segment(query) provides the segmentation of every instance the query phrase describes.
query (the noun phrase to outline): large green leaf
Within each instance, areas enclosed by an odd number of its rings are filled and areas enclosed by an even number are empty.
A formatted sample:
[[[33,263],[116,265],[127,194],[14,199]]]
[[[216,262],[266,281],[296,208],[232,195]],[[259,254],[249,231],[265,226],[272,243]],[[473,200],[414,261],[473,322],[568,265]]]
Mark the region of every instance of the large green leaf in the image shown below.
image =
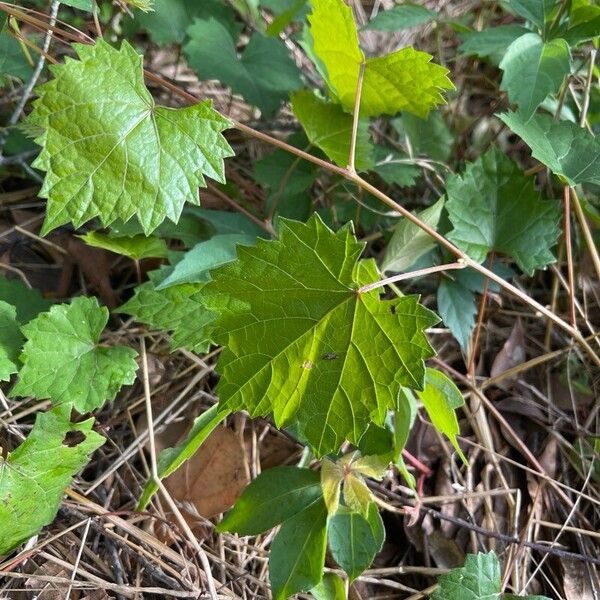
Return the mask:
[[[167,477],[173,473],[198,451],[201,446],[212,432],[227,415],[218,412],[218,406],[214,405],[194,420],[194,424],[184,440],[175,447],[165,449],[160,452],[157,462],[157,472],[161,480]],[[158,484],[151,478],[145,486],[138,504],[137,509],[144,510],[153,496],[159,489]]]
[[[182,43],[186,36],[186,30],[195,19],[215,19],[222,23],[232,35],[236,35],[241,27],[236,23],[234,11],[220,0],[204,0],[200,1],[180,0],[156,0],[153,12],[136,14],[136,19],[149,33],[153,41],[162,45],[170,43]]]
[[[216,340],[226,346],[219,359],[218,370],[221,376],[217,390],[223,410],[247,410],[252,416],[273,414],[278,428],[297,421],[301,433],[318,455],[336,451],[345,439],[357,443],[370,420],[382,425],[388,409],[394,408],[396,396],[401,385],[420,389],[424,381],[424,360],[434,354],[424,334],[424,329],[438,321],[413,295],[382,302],[378,290],[359,294],[358,288],[381,278],[373,261],[358,261],[364,244],[357,242],[350,227],[345,227],[336,233],[328,229],[316,214],[306,224],[280,219],[280,239],[275,241],[258,240],[256,247],[238,247],[238,260],[211,272],[212,280],[205,285],[203,295],[207,307],[218,314]]]
[[[448,77],[446,69],[431,62],[432,56],[409,47],[385,56],[366,59],[359,45],[357,32],[351,9],[343,0],[312,0],[313,11],[309,18],[314,51],[326,71],[327,82],[333,93],[347,110],[353,110],[361,63],[365,64],[360,112],[364,116],[373,116],[383,114],[394,114],[403,110],[425,117],[432,108],[444,102],[442,91],[454,88]]]
[[[436,19],[436,12],[428,9],[423,6],[409,3],[404,3],[393,6],[390,10],[382,10],[363,28],[366,30],[381,30],[396,31],[424,24]]]
[[[482,262],[491,250],[510,255],[524,272],[530,274],[555,260],[552,250],[559,235],[560,208],[557,202],[542,200],[534,185],[534,178],[524,176],[517,165],[497,149],[493,148],[475,162],[468,165],[463,174],[451,177],[448,182],[446,207],[453,228],[448,237],[475,260]]]
[[[33,165],[47,172],[40,195],[48,199],[47,214],[43,229],[44,234],[70,221],[77,227],[97,216],[105,227],[117,219],[125,221],[136,215],[147,235],[167,218],[177,222],[186,201],[199,204],[197,188],[205,185],[205,175],[224,182],[224,158],[233,154],[221,132],[229,126],[229,121],[212,109],[209,101],[186,108],[172,109],[156,105],[143,80],[142,57],[125,41],[119,51],[100,39],[95,45],[74,44],[80,60],[67,59],[64,64],[52,67],[54,79],[38,88],[39,99],[35,103],[30,123],[43,128],[45,133],[36,140],[44,147]]]
[[[475,31],[462,34],[463,42],[459,48],[460,53],[471,55],[475,55],[481,58],[488,58],[495,64],[499,64],[504,56],[509,46],[516,40],[525,34],[531,33],[529,29],[520,25],[501,25],[499,26],[486,28],[480,31]]]
[[[202,284],[185,283],[157,289],[164,279],[164,269],[149,273],[150,281],[143,283],[135,288],[134,296],[117,310],[130,315],[140,322],[145,323],[158,330],[164,329],[172,332],[171,345],[173,349],[184,347],[195,352],[202,353],[208,351],[211,341],[211,324],[215,316],[202,304],[201,297]]]
[[[465,464],[469,464],[457,441],[457,436],[460,432],[455,410],[464,405],[464,399],[460,391],[448,376],[442,372],[431,368],[427,368],[425,389],[416,392],[423,404],[435,428],[448,437],[458,454]]]
[[[15,307],[3,301],[0,301],[0,381],[6,381],[10,379],[10,376],[18,371],[18,359],[20,350],[24,340],[20,330],[19,324],[16,318],[16,311]]]
[[[531,117],[536,109],[549,94],[557,93],[565,77],[570,71],[570,52],[568,43],[562,39],[554,39],[545,43],[537,33],[527,33],[514,41],[509,47],[504,57],[500,63],[500,67],[504,72],[501,85],[501,89],[508,92],[509,100],[518,105],[520,113],[525,121]]]
[[[65,489],[70,483],[73,476],[86,465],[90,454],[104,443],[104,438],[92,430],[93,418],[79,423],[70,423],[71,404],[66,403],[48,412],[38,414],[34,427],[24,442],[4,459],[0,457],[0,547],[0,554],[6,554],[30,537],[38,533],[43,526],[49,524],[56,515]],[[76,432],[83,435],[83,440],[74,445],[69,441],[68,434]]]
[[[264,471],[248,485],[233,507],[218,526],[218,531],[231,531],[243,535],[256,535],[268,530],[300,513],[305,509],[320,501],[322,494],[319,473],[306,469],[281,466]]]
[[[320,498],[302,511],[284,522],[280,530],[272,543],[269,560],[269,569],[273,600],[284,600],[301,591],[307,591],[315,587],[322,579],[325,559],[327,532],[327,512],[324,501]]]
[[[69,304],[55,305],[47,312],[41,314],[22,328],[27,339],[20,357],[23,363],[18,380],[12,391],[12,395],[23,396],[30,395],[39,399],[49,398],[55,403],[71,402],[80,413],[89,412],[103,405],[105,401],[112,400],[123,385],[133,383],[137,367],[134,350],[121,346],[107,347],[98,343],[109,316],[108,309],[99,306],[95,298],[77,297]]]
[[[321,149],[333,162],[345,168],[348,164],[352,133],[353,120],[351,115],[344,112],[339,105],[322,100],[313,93],[305,90],[292,94],[292,110],[303,128],[309,141]],[[369,170],[374,165],[373,148],[370,138],[368,121],[360,120],[358,128],[356,146],[355,166],[358,171]]]
[[[337,564],[348,574],[350,581],[352,581],[371,565],[376,554],[381,550],[385,537],[385,530],[376,504],[372,501],[369,506],[367,517],[343,507],[329,520],[328,527],[329,546],[333,557]]]
[[[592,135],[584,129],[568,121],[557,121],[548,115],[536,115],[527,122],[518,113],[504,113],[498,117],[531,148],[533,157],[537,159],[544,164],[557,175],[564,177],[571,186],[587,182],[600,185],[600,139]]]
[[[225,26],[215,19],[205,21],[196,20],[188,30],[189,42],[183,47],[189,64],[202,79],[216,79],[229,86],[234,92],[242,95],[247,101],[260,109],[263,117],[270,116],[288,96],[289,92],[301,88],[300,72],[289,55],[285,45],[278,40],[254,32],[242,54],[238,57],[235,40]]]

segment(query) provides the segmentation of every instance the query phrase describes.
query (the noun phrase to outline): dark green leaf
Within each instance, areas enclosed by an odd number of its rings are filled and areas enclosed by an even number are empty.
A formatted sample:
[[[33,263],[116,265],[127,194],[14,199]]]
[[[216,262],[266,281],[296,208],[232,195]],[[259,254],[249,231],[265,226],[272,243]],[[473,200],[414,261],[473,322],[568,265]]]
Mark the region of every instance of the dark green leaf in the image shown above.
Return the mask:
[[[552,20],[560,0],[511,0],[510,7],[519,15],[531,22],[542,31],[544,30],[546,25]]]
[[[480,31],[469,32],[462,35],[464,41],[459,48],[460,52],[467,55],[475,55],[481,58],[489,58],[492,63],[499,64],[506,52],[509,46],[517,39],[531,31],[527,28],[519,25],[501,25],[487,28]]]
[[[477,313],[473,292],[468,289],[457,281],[444,277],[440,282],[437,293],[437,297],[438,311],[443,322],[449,329],[458,342],[465,355],[468,352],[471,334],[475,324],[475,316]]]
[[[262,473],[248,485],[233,507],[218,526],[218,531],[229,531],[244,535],[256,535],[272,528],[301,514],[305,509],[323,505],[319,473],[306,469],[281,466],[270,469]]]
[[[498,150],[493,148],[475,162],[469,164],[462,175],[453,176],[448,180],[446,208],[453,228],[448,237],[475,260],[481,263],[492,250],[511,256],[523,271],[530,274],[556,260],[552,251],[559,234],[560,208],[557,202],[542,200],[534,185],[534,179],[523,175],[518,166]]]
[[[263,117],[270,116],[288,96],[289,92],[301,88],[300,72],[286,50],[286,46],[278,40],[266,37],[259,33],[254,32],[239,59],[235,46],[235,42],[230,33],[218,20],[212,19],[206,21],[196,20],[187,32],[190,39],[184,48],[189,64],[202,79],[216,79],[232,88],[233,92],[241,94],[247,101],[260,109]]]
[[[421,156],[444,163],[449,160],[454,142],[454,137],[445,122],[441,113],[437,111],[432,113],[425,119],[409,114],[405,114],[399,119],[395,119],[391,122],[394,127],[407,135],[414,155]]]
[[[352,581],[371,565],[375,556],[381,549],[385,536],[385,530],[376,504],[371,501],[367,518],[360,514],[343,507],[329,520],[328,529],[329,546],[333,557],[337,564],[348,574],[350,581]]]
[[[15,307],[3,301],[0,301],[0,381],[8,381],[11,375],[18,371],[18,358],[24,339],[20,329],[19,324],[16,319],[16,311]]]
[[[531,148],[533,156],[545,165],[557,175],[564,177],[570,185],[587,182],[594,183],[600,186],[600,140],[575,124],[568,121],[557,121],[548,115],[536,115],[527,122],[517,113],[504,113],[498,117]]]
[[[269,561],[269,569],[273,600],[283,600],[301,591],[307,591],[319,584],[322,578],[325,559],[327,531],[327,511],[323,500],[319,499],[299,513],[285,521],[272,543]]]
[[[29,288],[23,284],[20,280],[9,279],[0,275],[0,300],[4,301],[15,306],[17,319],[22,326],[42,312],[46,311],[52,306],[52,302],[43,298],[38,290],[34,288]]]

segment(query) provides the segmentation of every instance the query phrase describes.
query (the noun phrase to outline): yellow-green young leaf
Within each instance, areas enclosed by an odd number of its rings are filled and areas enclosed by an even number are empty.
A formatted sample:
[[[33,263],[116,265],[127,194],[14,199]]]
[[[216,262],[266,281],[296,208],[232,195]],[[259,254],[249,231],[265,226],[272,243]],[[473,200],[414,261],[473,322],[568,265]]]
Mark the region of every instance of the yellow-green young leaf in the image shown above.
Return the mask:
[[[36,89],[39,96],[28,123],[41,127],[44,132],[36,141],[44,148],[33,165],[47,173],[39,195],[49,199],[43,234],[71,221],[77,227],[97,216],[105,227],[117,219],[125,221],[136,215],[147,236],[167,218],[177,222],[186,201],[199,204],[197,188],[205,185],[205,175],[224,183],[224,158],[233,154],[222,133],[231,123],[205,102],[181,110],[157,106],[144,84],[142,58],[126,41],[122,43],[120,50],[112,48],[107,42],[100,40],[94,45],[74,45],[80,60],[66,59],[64,64],[51,67],[54,78]]]
[[[117,310],[132,316],[138,321],[147,324],[154,329],[172,331],[171,345],[172,349],[184,347],[195,352],[207,352],[211,343],[211,326],[215,315],[202,304],[202,283],[183,283],[159,289],[159,285],[163,282],[167,268],[149,273],[150,280],[136,287],[132,298]]]
[[[448,180],[446,208],[453,228],[448,237],[476,261],[483,262],[489,252],[493,250],[512,257],[523,271],[530,274],[556,260],[552,251],[559,235],[560,207],[557,202],[543,200],[535,187],[534,178],[525,176],[516,164],[500,151],[493,147],[475,162],[468,164],[462,175],[454,175]]]
[[[20,350],[24,340],[19,324],[16,318],[16,311],[15,307],[3,301],[0,301],[0,381],[6,381],[10,379],[10,376],[18,371],[18,359]]]
[[[357,444],[370,421],[383,424],[388,410],[394,407],[400,386],[422,388],[424,381],[424,360],[434,353],[423,331],[438,321],[437,317],[411,296],[382,301],[378,290],[360,293],[358,288],[381,278],[372,260],[358,261],[365,244],[358,242],[349,225],[334,233],[315,214],[305,223],[280,219],[280,239],[272,241],[259,240],[255,247],[238,247],[238,259],[211,272],[212,280],[205,284],[202,294],[205,305],[217,314],[215,340],[225,346],[218,363],[220,378],[217,390],[223,410],[246,410],[253,416],[272,414],[278,428],[296,422],[302,435],[318,456],[337,451],[345,439]]]
[[[448,70],[431,62],[432,55],[406,48],[385,56],[366,59],[359,45],[355,22],[350,7],[342,0],[312,0],[313,12],[309,15],[310,29],[315,53],[326,70],[327,82],[333,94],[347,110],[353,110],[361,62],[365,65],[360,112],[364,116],[374,116],[382,114],[394,114],[403,110],[425,117],[432,108],[444,102],[442,91],[455,88],[447,76]]]
[[[460,391],[448,376],[438,370],[427,368],[425,388],[417,393],[425,408],[435,428],[448,437],[458,454],[465,464],[469,463],[457,442],[457,436],[460,432],[455,410],[464,405],[464,399]]]
[[[135,260],[152,257],[165,258],[168,254],[168,249],[165,241],[155,236],[136,235],[129,237],[113,236],[93,231],[79,237],[87,244],[91,246],[105,249],[115,253],[123,255]]]
[[[339,462],[335,462],[326,458],[322,460],[320,473],[321,481],[321,485],[323,496],[329,515],[335,514],[339,508],[340,489],[344,476],[344,470],[343,465]]]
[[[338,513],[329,519],[328,531],[329,546],[333,557],[337,564],[348,574],[350,581],[354,580],[366,569],[371,565],[376,554],[381,550],[385,537],[385,529],[376,504],[371,502],[365,515],[341,507]]]
[[[568,43],[562,39],[556,39],[546,42],[536,33],[530,32],[516,39],[509,47],[504,57],[500,63],[500,67],[504,72],[501,85],[501,89],[508,92],[509,100],[518,105],[522,117],[526,121],[532,116],[535,110],[550,93],[557,93],[565,77],[570,71],[570,51]]]
[[[318,147],[334,162],[340,166],[344,167],[348,166],[352,133],[353,119],[351,115],[343,111],[340,106],[321,99],[311,92],[304,90],[291,95],[292,109],[296,117],[302,126],[310,143]],[[370,139],[368,122],[362,119],[358,125],[356,145],[355,167],[359,171],[370,170],[374,165],[373,146]]]
[[[97,344],[109,317],[109,310],[100,306],[95,298],[77,297],[69,304],[55,305],[47,312],[41,314],[22,328],[27,339],[20,357],[23,363],[18,380],[11,393],[15,396],[32,396],[38,399],[50,398],[55,404],[71,402],[79,413],[89,412],[103,405],[105,401],[112,400],[123,385],[133,383],[137,368],[135,357],[137,353],[132,349],[120,346],[108,347]]]
[[[66,403],[45,413],[39,413],[34,426],[27,439],[4,459],[0,457],[0,548],[0,554],[6,554],[38,532],[53,520],[57,512],[65,489],[70,483],[73,476],[86,465],[90,454],[104,443],[104,438],[92,430],[93,418],[79,423],[70,423],[72,404]],[[83,441],[73,435],[73,443],[68,436],[73,433],[83,435]]]
[[[375,455],[371,456],[363,456],[358,458],[352,462],[352,470],[364,476],[380,480],[382,479],[388,469],[389,461],[382,457]]]
[[[343,497],[346,505],[354,511],[364,515],[368,514],[369,506],[373,499],[370,490],[361,477],[356,475],[350,474],[345,478],[343,490]]]

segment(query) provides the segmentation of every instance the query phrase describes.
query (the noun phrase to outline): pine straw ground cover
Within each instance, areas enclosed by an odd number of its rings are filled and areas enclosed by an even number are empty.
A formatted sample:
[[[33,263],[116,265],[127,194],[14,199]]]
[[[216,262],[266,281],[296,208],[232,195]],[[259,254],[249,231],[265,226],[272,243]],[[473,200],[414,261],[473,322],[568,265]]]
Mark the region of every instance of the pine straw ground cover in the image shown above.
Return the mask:
[[[466,397],[460,420],[460,445],[468,459],[468,467],[460,463],[447,440],[434,430],[425,414],[420,412],[406,448],[414,458],[408,469],[424,476],[420,503],[394,468],[381,482],[368,482],[381,508],[387,539],[374,564],[349,587],[350,599],[424,599],[435,588],[437,576],[463,564],[466,554],[493,550],[502,558],[504,580],[515,588],[567,600],[587,600],[600,595],[599,559],[600,478],[597,457],[599,375],[581,350],[558,329],[508,294],[487,285],[478,307],[479,353],[468,366],[448,329],[438,325],[428,333],[438,353],[432,364],[452,376]],[[183,349],[171,354],[169,336],[151,331],[118,313],[111,314],[109,342],[137,349],[143,344],[136,381],[97,415],[97,429],[108,441],[68,489],[56,520],[0,566],[0,597],[49,599],[270,598],[267,562],[272,533],[248,538],[215,531],[215,525],[249,481],[269,467],[311,462],[293,437],[274,428],[268,421],[234,415],[215,431],[200,453],[170,479],[144,512],[134,510],[152,470],[149,456],[180,441],[194,418],[215,404],[217,348],[202,356]],[[0,174],[1,264],[7,278],[38,289],[51,300],[94,294],[112,309],[130,298],[132,287],[160,264],[156,259],[134,261],[84,244],[67,226],[42,239],[39,234],[45,204],[36,196],[41,178],[30,166],[30,151],[5,160]],[[491,116],[507,102],[498,92],[499,71],[481,62],[456,56],[458,39],[452,31],[430,25],[400,33],[366,35],[369,48],[378,54],[408,43],[429,51],[450,68],[457,91],[444,111],[453,132],[452,151],[442,165],[423,159],[416,162],[424,177],[413,187],[402,190],[402,202],[411,209],[426,206],[439,195],[440,171],[456,170],[461,161],[475,158],[493,142],[501,143],[521,164],[538,172],[540,186],[552,187],[546,172],[536,168],[526,148]],[[257,123],[254,110],[217,83],[199,83],[176,49],[159,49],[140,33],[135,41],[145,47],[146,68],[197,97],[212,98],[220,112],[280,136],[297,127],[287,107],[269,121]],[[266,153],[265,145],[229,131],[236,158],[228,163],[228,179],[237,190],[233,201],[226,189],[212,184],[202,195],[204,207],[226,210],[242,209],[260,218],[265,215],[265,192],[251,176],[254,163]],[[600,321],[599,287],[584,243],[573,254],[577,286],[576,314],[581,331],[590,336]],[[567,316],[570,296],[565,253],[561,248],[558,262],[532,279],[516,280],[525,293]],[[5,451],[15,448],[30,431],[35,414],[50,403],[0,396],[0,447]],[[473,13],[490,18],[479,2],[438,2],[426,3],[450,19]],[[436,310],[435,288],[426,278],[403,283],[403,291],[419,292],[425,305]],[[359,230],[368,242],[370,256],[380,257],[384,247],[381,228]],[[0,102],[1,115],[9,115],[27,88],[4,89]],[[174,106],[184,102],[172,91],[150,81],[149,86],[158,101]],[[48,56],[58,60],[67,49],[58,34],[73,31],[59,21]],[[326,204],[330,181],[325,173],[312,188],[316,203]],[[378,212],[347,185],[337,191],[376,217]],[[376,136],[403,147],[404,143],[387,126],[375,124]],[[298,48],[289,42],[308,79],[316,76]],[[23,32],[39,42],[35,23],[23,22]],[[356,8],[368,17],[374,6],[366,2]],[[330,558],[326,570],[340,572]],[[87,33],[94,23],[78,23]],[[154,418],[148,428],[148,405]],[[25,13],[43,20],[45,14]]]

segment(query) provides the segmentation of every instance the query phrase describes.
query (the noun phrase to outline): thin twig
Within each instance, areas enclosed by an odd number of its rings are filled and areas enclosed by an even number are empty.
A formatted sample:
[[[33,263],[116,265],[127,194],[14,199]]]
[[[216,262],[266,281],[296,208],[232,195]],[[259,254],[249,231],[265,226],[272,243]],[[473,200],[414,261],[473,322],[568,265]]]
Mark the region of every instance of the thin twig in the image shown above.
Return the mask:
[[[563,188],[563,217],[564,237],[567,266],[568,293],[569,297],[569,313],[570,321],[573,327],[577,327],[575,307],[575,288],[572,250],[571,231],[570,208],[570,197],[569,186],[565,185]]]
[[[365,67],[365,63],[361,62],[358,75],[353,115],[353,123],[352,127],[350,149],[349,153],[348,166],[347,168],[350,172],[355,173],[355,162],[357,138],[358,132],[360,113],[360,108],[364,75]]]

